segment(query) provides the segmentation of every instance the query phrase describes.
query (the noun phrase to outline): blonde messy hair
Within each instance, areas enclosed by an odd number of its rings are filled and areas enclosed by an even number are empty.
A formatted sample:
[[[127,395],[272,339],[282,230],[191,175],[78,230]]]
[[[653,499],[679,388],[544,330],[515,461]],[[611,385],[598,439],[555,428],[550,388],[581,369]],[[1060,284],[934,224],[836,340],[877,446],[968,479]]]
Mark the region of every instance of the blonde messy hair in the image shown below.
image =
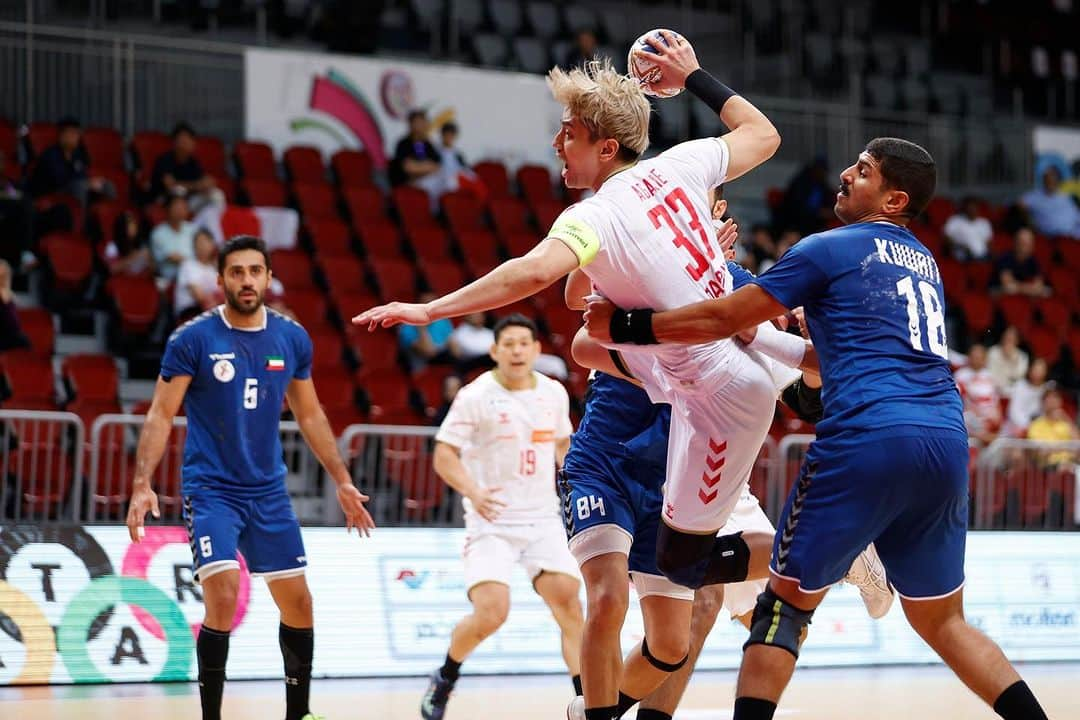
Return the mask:
[[[571,115],[580,119],[590,133],[590,140],[613,138],[624,148],[637,156],[647,150],[650,107],[636,79],[617,73],[608,59],[588,61],[583,67],[572,69],[568,72],[556,67],[548,73],[547,83],[555,100],[568,109]]]

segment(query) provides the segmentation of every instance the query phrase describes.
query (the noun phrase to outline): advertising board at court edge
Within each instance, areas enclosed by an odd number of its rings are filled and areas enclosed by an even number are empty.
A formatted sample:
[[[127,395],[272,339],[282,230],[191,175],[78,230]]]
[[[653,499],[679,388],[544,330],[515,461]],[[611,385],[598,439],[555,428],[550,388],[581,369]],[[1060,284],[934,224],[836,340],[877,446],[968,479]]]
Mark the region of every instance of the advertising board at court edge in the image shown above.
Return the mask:
[[[194,643],[203,610],[200,590],[192,575],[190,550],[184,528],[148,526],[144,542],[132,545],[125,526],[0,526],[0,684],[121,682],[191,680],[196,674]],[[382,529],[363,541],[337,528],[306,528],[303,532],[309,562],[308,577],[315,603],[315,676],[424,676],[443,660],[453,625],[469,610],[459,555],[464,537],[461,529]],[[1080,660],[1080,533],[973,533],[969,535],[965,599],[968,618],[1000,643],[1014,661]],[[869,620],[854,587],[839,586],[816,613],[800,664],[843,666],[936,662],[935,657],[907,626],[898,605],[881,621]],[[475,673],[565,673],[557,627],[523,572],[514,577],[510,618],[505,626],[478,649],[465,670]],[[234,679],[280,678],[281,664],[277,635],[278,614],[263,580],[249,578],[241,556],[242,571],[237,615],[230,645],[229,676]],[[736,669],[746,630],[722,617],[708,640],[698,666],[704,669]],[[627,617],[622,646],[630,647],[642,638],[640,614],[634,603]]]

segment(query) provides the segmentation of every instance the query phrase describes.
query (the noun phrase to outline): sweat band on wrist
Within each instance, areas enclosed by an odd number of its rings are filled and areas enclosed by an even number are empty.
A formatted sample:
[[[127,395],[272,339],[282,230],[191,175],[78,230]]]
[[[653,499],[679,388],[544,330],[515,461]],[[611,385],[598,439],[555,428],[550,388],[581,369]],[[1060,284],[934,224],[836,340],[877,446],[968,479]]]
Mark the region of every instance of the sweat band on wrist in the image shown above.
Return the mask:
[[[685,86],[688,90],[718,114],[719,114],[727,101],[738,94],[730,88],[722,83],[703,69],[699,68],[686,77]]]
[[[653,311],[648,309],[640,309],[629,311],[618,309],[612,315],[609,325],[609,332],[614,343],[621,344],[635,344],[642,345],[658,343],[652,329],[652,321]]]
[[[758,327],[754,339],[746,346],[749,349],[758,351],[789,367],[798,368],[804,359],[806,348],[806,342],[802,337],[777,330],[770,322],[763,322]]]

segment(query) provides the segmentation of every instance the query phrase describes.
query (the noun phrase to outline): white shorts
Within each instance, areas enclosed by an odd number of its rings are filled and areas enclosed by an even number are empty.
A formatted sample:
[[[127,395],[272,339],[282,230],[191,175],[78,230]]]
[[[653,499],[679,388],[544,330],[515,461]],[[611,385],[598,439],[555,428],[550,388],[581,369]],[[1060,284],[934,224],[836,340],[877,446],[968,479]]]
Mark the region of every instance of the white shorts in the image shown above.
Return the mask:
[[[553,572],[565,574],[580,580],[578,567],[568,548],[565,530],[559,516],[529,524],[500,524],[488,522],[478,517],[466,517],[466,533],[463,552],[466,593],[483,582],[496,582],[509,585],[515,565],[520,565],[532,582],[543,572]]]
[[[735,508],[718,535],[727,535],[739,532],[757,532],[774,535],[775,529],[762,509],[756,497],[750,491],[748,485],[744,487]],[[724,594],[723,605],[733,619],[753,610],[759,595],[767,587],[768,577],[724,585]]]
[[[654,401],[666,400],[672,406],[663,512],[663,521],[677,530],[694,533],[714,532],[723,527],[735,507],[746,484],[773,419],[777,392],[770,361],[759,354],[748,352],[733,376],[718,391],[693,394],[671,389],[670,381],[652,358],[642,354],[626,353],[624,357],[629,369],[644,383]]]

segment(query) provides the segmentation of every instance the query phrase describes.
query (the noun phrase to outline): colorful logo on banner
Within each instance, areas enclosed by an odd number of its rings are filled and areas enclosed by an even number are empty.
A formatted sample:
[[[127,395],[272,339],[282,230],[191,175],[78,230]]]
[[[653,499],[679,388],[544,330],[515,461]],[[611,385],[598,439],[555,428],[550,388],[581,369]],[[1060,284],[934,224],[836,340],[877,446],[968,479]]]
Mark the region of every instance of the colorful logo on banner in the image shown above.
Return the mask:
[[[200,624],[189,624],[178,602],[147,579],[151,562],[163,547],[174,544],[189,545],[185,531],[178,527],[148,527],[143,542],[129,545],[122,562],[122,575],[115,575],[107,553],[86,529],[79,527],[8,526],[0,529],[0,630],[25,646],[25,659],[20,673],[9,682],[13,684],[37,684],[50,682],[58,653],[74,683],[109,682],[108,678],[91,659],[88,643],[99,636],[113,617],[117,604],[127,604],[139,624],[149,633],[167,644],[165,663],[152,681],[185,680],[190,678],[195,637]],[[12,559],[28,545],[61,545],[83,563],[90,579],[67,602],[54,626],[48,617],[50,611],[7,580]],[[52,581],[54,573],[62,571],[62,562],[49,562],[31,564],[40,574],[46,602],[58,602]],[[234,628],[240,624],[247,612],[251,591],[250,579],[243,556],[238,556],[242,572]],[[178,598],[181,581],[178,574]]]

